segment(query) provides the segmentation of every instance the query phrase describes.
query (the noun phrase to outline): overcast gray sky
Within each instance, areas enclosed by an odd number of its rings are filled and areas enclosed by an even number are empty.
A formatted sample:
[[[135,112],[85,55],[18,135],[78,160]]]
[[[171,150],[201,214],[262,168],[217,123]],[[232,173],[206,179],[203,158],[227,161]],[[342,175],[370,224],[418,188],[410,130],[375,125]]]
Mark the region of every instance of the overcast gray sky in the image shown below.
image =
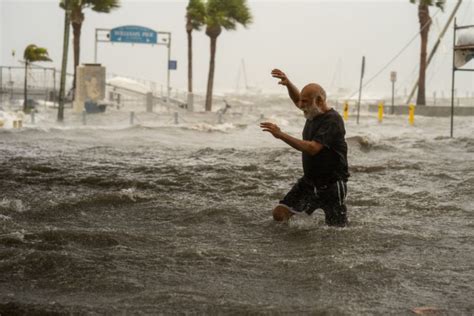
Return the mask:
[[[271,68],[278,67],[285,71],[298,86],[311,82],[318,82],[331,92],[340,86],[355,92],[359,83],[361,58],[364,54],[367,60],[366,79],[370,78],[384,66],[417,34],[419,27],[416,6],[404,0],[359,1],[355,0],[337,1],[254,0],[248,2],[255,21],[247,29],[240,27],[236,31],[228,32],[224,31],[218,39],[215,90],[220,91],[236,89],[241,59],[245,60],[249,84],[268,90],[280,89],[270,75]],[[81,62],[94,62],[94,33],[96,28],[112,28],[123,25],[140,25],[159,31],[172,31],[172,59],[178,60],[178,70],[172,72],[171,85],[186,90],[187,74],[187,46],[184,15],[187,1],[143,0],[122,0],[122,7],[110,14],[98,14],[86,9],[81,42]],[[59,1],[45,0],[0,0],[0,65],[17,65],[25,47],[32,43],[48,48],[54,66],[59,68],[61,63],[64,13],[58,6]],[[161,46],[119,44],[99,44],[98,61],[106,66],[108,72],[166,83],[167,48]],[[367,86],[367,91],[380,96],[391,94],[390,71],[398,71],[397,89],[400,93],[412,86],[417,77],[420,39],[416,40],[377,78]],[[452,28],[450,28],[429,70],[427,84],[428,96],[435,90],[449,95],[451,84],[452,42]],[[205,91],[209,61],[209,38],[202,32],[195,32],[194,37],[194,84],[197,90]],[[433,7],[430,11],[435,20],[430,33],[430,48],[457,1],[449,0],[444,13]],[[474,73],[459,72],[456,76],[458,90],[461,96],[474,92]],[[458,24],[474,24],[474,9],[473,0],[464,0],[458,14]],[[72,71],[72,49],[69,58],[69,71]],[[12,49],[17,51],[15,60],[11,55]],[[467,65],[474,69],[474,60]]]

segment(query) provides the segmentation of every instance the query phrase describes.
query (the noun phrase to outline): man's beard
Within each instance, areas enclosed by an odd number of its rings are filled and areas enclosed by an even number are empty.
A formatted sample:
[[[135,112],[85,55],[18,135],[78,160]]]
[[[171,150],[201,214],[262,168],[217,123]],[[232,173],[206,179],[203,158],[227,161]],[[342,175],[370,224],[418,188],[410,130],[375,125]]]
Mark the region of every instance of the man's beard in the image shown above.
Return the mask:
[[[306,119],[311,120],[315,118],[317,116],[323,113],[316,105],[314,105],[304,110],[304,115]]]

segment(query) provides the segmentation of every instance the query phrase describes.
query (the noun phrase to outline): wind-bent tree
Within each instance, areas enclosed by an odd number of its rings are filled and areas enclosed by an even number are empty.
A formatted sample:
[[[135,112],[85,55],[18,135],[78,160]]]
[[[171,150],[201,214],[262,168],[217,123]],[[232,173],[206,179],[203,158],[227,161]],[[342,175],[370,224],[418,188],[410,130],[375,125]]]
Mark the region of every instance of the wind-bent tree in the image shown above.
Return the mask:
[[[435,6],[444,11],[445,0],[410,0],[410,2],[414,4],[418,4],[418,15],[420,27],[421,46],[420,51],[420,63],[419,68],[418,89],[416,105],[426,105],[425,90],[426,75],[427,59],[427,52],[428,36],[430,28],[432,21],[429,12],[429,6]]]
[[[214,80],[215,62],[217,37],[221,34],[223,28],[226,30],[235,30],[239,23],[245,27],[252,22],[252,16],[245,0],[208,0],[206,4],[206,33],[210,38],[210,61],[208,81],[207,85],[206,102],[205,107],[206,111],[212,111],[213,82]]]
[[[41,61],[52,61],[49,57],[48,52],[46,48],[39,47],[34,44],[29,44],[26,48],[24,52],[25,73],[24,80],[24,97],[23,110],[25,113],[29,110],[27,107],[27,88],[28,68],[31,63]]]
[[[192,48],[192,30],[200,31],[205,22],[206,11],[205,6],[202,0],[190,0],[186,9],[186,28],[188,43],[188,92],[192,94],[193,88],[192,82],[193,80],[192,61],[193,57]]]
[[[69,3],[71,11],[70,19],[73,30],[73,41],[74,63],[74,68],[73,89],[75,92],[76,82],[76,69],[79,64],[80,60],[80,46],[81,30],[85,17],[83,11],[84,9],[89,8],[96,12],[101,13],[109,13],[120,6],[119,0],[70,0],[70,3]],[[60,6],[64,9],[66,8],[64,1],[61,1]]]

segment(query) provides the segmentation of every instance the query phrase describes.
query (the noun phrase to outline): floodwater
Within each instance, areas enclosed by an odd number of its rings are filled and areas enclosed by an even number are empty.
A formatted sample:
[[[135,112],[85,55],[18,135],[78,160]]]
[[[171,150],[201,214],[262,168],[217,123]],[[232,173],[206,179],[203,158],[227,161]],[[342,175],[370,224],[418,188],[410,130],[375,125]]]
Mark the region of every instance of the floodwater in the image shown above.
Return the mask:
[[[88,117],[84,126],[81,118],[68,112],[65,126],[53,124],[55,113],[38,113],[36,125],[28,124],[22,130],[0,129],[0,314],[146,314],[285,313],[338,315],[409,314],[416,307],[432,307],[439,314],[474,315],[474,125],[472,117],[455,118],[455,139],[449,138],[449,118],[416,117],[415,126],[409,126],[406,116],[386,117],[384,123],[378,124],[375,116],[364,113],[358,126],[353,115],[346,126],[351,174],[348,199],[350,227],[342,229],[325,227],[323,211],[317,211],[311,216],[294,216],[288,224],[274,223],[270,211],[302,173],[300,154],[259,129],[261,119],[274,121],[294,136],[300,136],[304,121],[303,116],[284,99],[268,97],[234,106],[218,124],[216,115],[180,113],[179,124],[174,124],[173,113],[137,113],[133,127],[129,126],[128,112],[115,111]]]

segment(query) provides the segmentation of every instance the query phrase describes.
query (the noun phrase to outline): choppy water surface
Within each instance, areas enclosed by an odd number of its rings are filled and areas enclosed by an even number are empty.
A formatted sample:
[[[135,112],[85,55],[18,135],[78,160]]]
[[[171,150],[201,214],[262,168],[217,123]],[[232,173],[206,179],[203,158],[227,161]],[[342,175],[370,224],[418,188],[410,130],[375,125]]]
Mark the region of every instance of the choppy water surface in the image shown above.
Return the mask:
[[[202,123],[156,124],[109,128],[28,127],[20,131],[0,131],[0,313],[100,313],[251,313],[406,314],[414,307],[432,306],[442,314],[474,314],[474,143],[472,118],[457,118],[457,138],[449,139],[448,118],[418,118],[416,127],[409,127],[405,117],[392,117],[378,125],[374,117],[364,116],[358,126],[351,120],[347,125],[351,174],[348,199],[350,227],[343,229],[326,228],[321,210],[310,216],[296,216],[287,224],[273,223],[270,210],[302,173],[300,154],[258,130],[260,112],[296,136],[300,135],[304,121],[296,111],[266,106],[241,115],[229,113],[225,124]],[[197,114],[196,121],[205,116]]]

